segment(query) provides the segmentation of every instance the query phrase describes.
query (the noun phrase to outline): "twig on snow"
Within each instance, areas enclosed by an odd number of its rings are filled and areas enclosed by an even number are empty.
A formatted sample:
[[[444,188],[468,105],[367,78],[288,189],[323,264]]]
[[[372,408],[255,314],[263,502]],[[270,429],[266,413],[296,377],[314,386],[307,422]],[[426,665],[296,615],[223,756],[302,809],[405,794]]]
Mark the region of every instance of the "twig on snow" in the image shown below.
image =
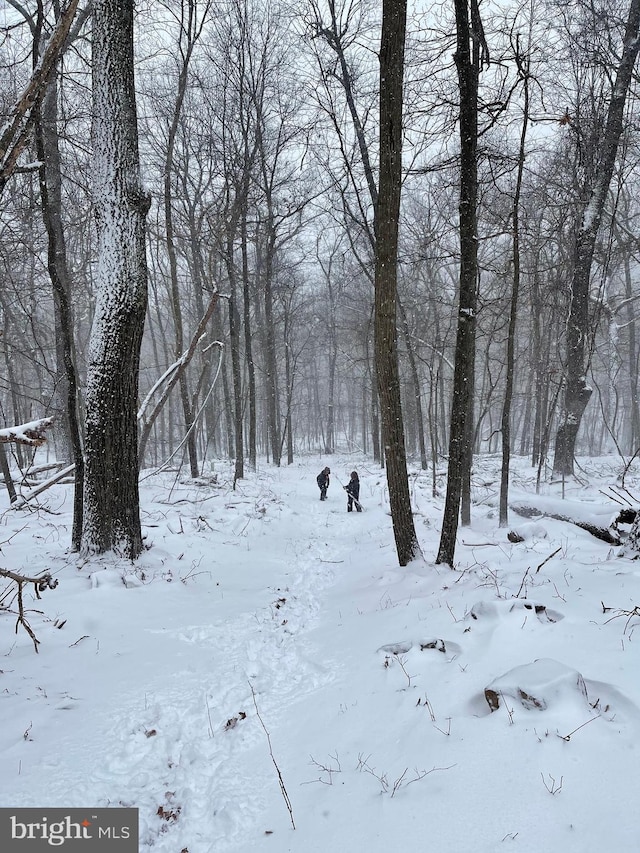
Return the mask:
[[[251,690],[254,705],[257,717],[265,733],[268,743],[270,756],[276,770],[277,775],[281,792],[287,808],[292,826],[295,831],[296,828],[293,815],[291,802],[284,783],[281,772],[273,754],[272,745],[270,735],[263,721],[258,708],[255,691],[251,682],[248,682]]]

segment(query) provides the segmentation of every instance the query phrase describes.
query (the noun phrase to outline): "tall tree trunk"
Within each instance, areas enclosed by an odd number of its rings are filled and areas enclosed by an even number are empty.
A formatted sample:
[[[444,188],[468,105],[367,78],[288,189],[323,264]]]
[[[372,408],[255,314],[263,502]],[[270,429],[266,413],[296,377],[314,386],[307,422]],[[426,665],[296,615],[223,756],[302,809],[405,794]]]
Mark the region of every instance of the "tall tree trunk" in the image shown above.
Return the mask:
[[[42,212],[48,243],[48,270],[53,289],[57,355],[57,385],[59,385],[64,427],[63,431],[68,454],[74,463],[74,488],[72,538],[72,549],[78,551],[81,542],[83,509],[84,460],[78,410],[78,382],[76,369],[73,330],[73,315],[71,307],[71,283],[67,259],[65,235],[62,220],[62,179],[57,127],[57,80],[55,70],[49,81],[37,116],[35,133],[37,156],[41,163],[39,177]]]
[[[181,303],[183,297],[179,288],[174,231],[172,203],[173,199],[172,184],[176,138],[187,86],[189,64],[199,32],[197,25],[194,0],[189,0],[187,11],[185,15],[185,0],[182,0],[180,41],[182,62],[179,74],[177,91],[167,141],[167,148],[164,167],[164,210],[167,254],[169,259],[171,304],[174,319],[175,335],[175,359],[181,358],[184,346],[184,335]],[[187,372],[183,371],[180,376],[180,395],[184,417],[191,477],[196,478],[199,474],[194,423],[194,410],[189,389]],[[186,38],[186,45],[182,44]]]
[[[639,31],[640,23],[640,0],[631,0],[625,31],[621,58],[613,82],[598,164],[596,168],[588,202],[584,210],[576,240],[567,331],[566,381],[563,414],[557,431],[553,469],[554,476],[563,477],[572,475],[576,440],[583,415],[592,393],[587,381],[587,345],[590,335],[589,293],[591,271],[596,241],[606,202],[623,127],[625,103],[640,45]]]
[[[143,191],[140,172],[134,78],[133,41],[134,0],[93,0],[93,193],[98,241],[97,298],[89,344],[86,401],[86,439],[84,511],[81,551],[86,554],[112,551],[133,560],[143,551],[139,507],[137,439],[137,407],[140,351],[147,303],[147,270],[145,244],[145,224],[151,198]]]
[[[421,554],[414,526],[409,493],[397,354],[396,304],[397,298],[398,230],[402,176],[402,127],[404,51],[406,28],[406,0],[383,0],[383,15],[380,53],[380,169],[375,217],[376,250],[375,257],[375,356],[384,448],[393,528],[399,564],[403,567]]]
[[[628,365],[627,370],[628,374],[630,399],[629,403],[631,411],[630,416],[629,441],[627,448],[629,455],[635,454],[640,446],[640,404],[638,382],[638,354],[636,330],[636,321],[632,289],[632,280],[629,254],[625,253],[624,262],[626,323],[628,330]]]
[[[461,166],[459,211],[460,255],[459,304],[449,444],[449,458],[447,487],[440,544],[436,562],[453,565],[464,481],[469,482],[473,431],[472,421],[475,362],[475,341],[478,265],[477,258],[477,197],[478,187],[477,164],[478,85],[481,35],[479,15],[476,0],[459,0],[455,0],[457,47],[454,58],[458,74],[460,101],[459,111],[460,123]]]
[[[240,317],[237,307],[237,278],[234,257],[234,247],[233,234],[229,233],[227,241],[226,258],[230,294],[229,303],[229,333],[230,343],[233,387],[234,435],[235,464],[234,477],[234,487],[237,480],[244,478],[244,447],[242,378],[240,344]]]
[[[248,407],[248,455],[250,468],[255,471],[257,463],[257,442],[256,433],[257,413],[255,367],[253,352],[251,312],[251,285],[249,269],[247,222],[248,185],[242,199],[242,211],[240,221],[241,248],[242,254],[243,306],[244,341],[247,369]],[[248,184],[248,167],[247,170],[247,179],[245,183]]]
[[[268,198],[267,203],[268,209],[264,272],[264,312],[265,334],[265,377],[267,404],[267,420],[272,460],[273,464],[279,467],[281,460],[281,444],[279,414],[279,388],[277,368],[274,312],[273,307],[273,296],[275,248],[275,238],[271,202]]]
[[[526,151],[526,140],[529,117],[529,60],[520,56],[518,51],[516,60],[523,85],[523,123],[520,138],[518,163],[512,213],[512,246],[513,278],[510,308],[506,360],[506,379],[501,422],[502,457],[499,505],[499,525],[505,527],[508,523],[508,498],[511,445],[511,414],[515,367],[515,341],[520,283],[520,202]]]

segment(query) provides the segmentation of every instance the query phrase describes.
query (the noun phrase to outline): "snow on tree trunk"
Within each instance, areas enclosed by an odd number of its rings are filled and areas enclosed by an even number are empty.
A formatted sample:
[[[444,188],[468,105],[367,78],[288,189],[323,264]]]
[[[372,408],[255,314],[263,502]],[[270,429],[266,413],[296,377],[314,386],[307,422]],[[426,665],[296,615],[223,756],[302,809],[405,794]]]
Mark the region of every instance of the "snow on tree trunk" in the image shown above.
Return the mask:
[[[141,553],[142,542],[139,512],[137,439],[137,412],[139,357],[147,302],[147,272],[145,252],[145,221],[150,202],[141,185],[133,68],[133,0],[95,0],[93,17],[93,192],[98,240],[98,258],[96,274],[97,300],[89,344],[86,401],[86,462],[83,528],[81,550],[85,554],[113,551],[132,560]]]

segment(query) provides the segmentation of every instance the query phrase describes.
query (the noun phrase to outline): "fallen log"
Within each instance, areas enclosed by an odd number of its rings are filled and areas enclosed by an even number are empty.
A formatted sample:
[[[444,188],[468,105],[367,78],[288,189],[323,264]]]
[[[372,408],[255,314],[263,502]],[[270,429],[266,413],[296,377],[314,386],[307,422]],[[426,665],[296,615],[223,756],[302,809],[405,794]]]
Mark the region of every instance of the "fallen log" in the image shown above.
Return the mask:
[[[528,506],[511,505],[510,509],[516,514],[526,518],[539,518],[544,517],[573,524],[589,533],[599,540],[611,545],[621,545],[625,537],[619,529],[619,524],[631,524],[635,519],[638,511],[630,508],[624,508],[614,518],[607,528],[590,522],[576,520],[567,515],[542,511],[536,507]]]

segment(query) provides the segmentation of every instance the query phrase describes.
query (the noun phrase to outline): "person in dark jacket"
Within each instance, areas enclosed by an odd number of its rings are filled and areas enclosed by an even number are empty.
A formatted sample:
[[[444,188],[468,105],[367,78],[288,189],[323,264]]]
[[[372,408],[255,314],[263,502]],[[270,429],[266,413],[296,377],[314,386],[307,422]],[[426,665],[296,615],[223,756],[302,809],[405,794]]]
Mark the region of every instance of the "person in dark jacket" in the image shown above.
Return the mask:
[[[320,490],[320,500],[323,501],[327,499],[327,491],[329,486],[330,478],[330,467],[325,467],[320,473],[317,477],[317,483]]]
[[[358,475],[356,471],[351,471],[350,480],[345,489],[348,495],[347,510],[350,513],[353,509],[353,505],[355,502],[356,509],[359,513],[363,510],[359,500],[360,484]]]

